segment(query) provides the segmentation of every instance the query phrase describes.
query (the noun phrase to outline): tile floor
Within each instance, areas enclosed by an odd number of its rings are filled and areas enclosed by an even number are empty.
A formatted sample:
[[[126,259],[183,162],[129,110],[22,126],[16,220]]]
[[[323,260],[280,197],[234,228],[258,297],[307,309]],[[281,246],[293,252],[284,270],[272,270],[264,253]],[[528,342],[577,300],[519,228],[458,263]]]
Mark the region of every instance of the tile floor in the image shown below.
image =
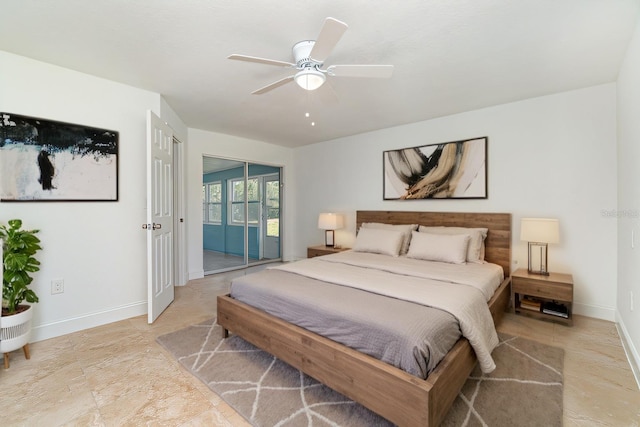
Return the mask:
[[[244,266],[244,257],[236,256],[214,251],[203,250],[203,268],[206,275],[214,274]],[[249,258],[247,262],[251,265],[268,262],[269,263],[274,262],[267,259],[260,260],[253,258]]]
[[[155,337],[213,317],[215,310],[215,297],[225,292],[232,274],[244,274],[235,272],[193,281],[184,287],[176,288],[176,300],[154,325],[147,325],[146,315],[31,344],[31,360],[25,360],[21,351],[11,353],[11,366],[8,370],[0,369],[0,424],[4,426],[205,426],[244,426],[249,425],[217,396],[185,370],[155,342]],[[564,426],[640,426],[640,392],[628,364],[614,324],[609,322],[576,316],[573,328],[507,314],[499,329],[503,333],[518,335],[565,348]]]

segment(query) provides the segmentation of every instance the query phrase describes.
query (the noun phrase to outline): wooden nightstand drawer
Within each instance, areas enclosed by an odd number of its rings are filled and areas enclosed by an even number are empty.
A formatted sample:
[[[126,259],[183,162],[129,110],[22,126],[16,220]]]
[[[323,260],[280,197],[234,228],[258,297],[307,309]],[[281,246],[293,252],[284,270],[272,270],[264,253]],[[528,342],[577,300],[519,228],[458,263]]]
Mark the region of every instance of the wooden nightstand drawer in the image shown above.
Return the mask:
[[[571,301],[573,296],[572,286],[563,283],[543,282],[534,280],[524,279],[513,277],[512,282],[513,292],[551,299],[567,301]]]
[[[312,246],[307,248],[307,258],[311,258],[319,256],[327,255],[336,253],[344,251],[350,249],[341,247],[338,248],[334,247],[329,247],[322,245],[317,246]]]

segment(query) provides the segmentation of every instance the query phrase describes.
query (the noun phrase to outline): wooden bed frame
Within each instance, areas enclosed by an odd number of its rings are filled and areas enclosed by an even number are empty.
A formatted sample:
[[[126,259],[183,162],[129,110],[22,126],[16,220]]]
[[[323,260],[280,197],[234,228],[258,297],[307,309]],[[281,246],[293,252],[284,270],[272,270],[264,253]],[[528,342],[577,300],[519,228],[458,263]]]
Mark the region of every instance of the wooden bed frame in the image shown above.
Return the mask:
[[[225,338],[230,331],[373,411],[399,426],[436,426],[443,420],[460,390],[477,362],[476,356],[467,339],[461,338],[426,379],[421,379],[383,362],[326,338],[284,321],[227,296],[218,296],[217,305],[217,321],[222,326]],[[508,307],[510,295],[511,227],[511,214],[495,213],[451,213],[384,211],[357,211],[357,226],[364,222],[381,222],[393,224],[410,224],[473,227],[485,227],[489,229],[485,245],[485,260],[503,266],[505,278],[489,303],[489,307],[496,325],[500,322],[503,313]]]

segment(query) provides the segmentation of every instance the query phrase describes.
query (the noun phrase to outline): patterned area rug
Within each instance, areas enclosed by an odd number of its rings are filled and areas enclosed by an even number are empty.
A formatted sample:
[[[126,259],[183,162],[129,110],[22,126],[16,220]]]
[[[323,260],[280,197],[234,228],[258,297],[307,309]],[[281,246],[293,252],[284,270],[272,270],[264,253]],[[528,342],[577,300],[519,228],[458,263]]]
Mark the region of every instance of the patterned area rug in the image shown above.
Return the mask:
[[[184,367],[220,396],[254,426],[387,426],[393,425],[381,417],[236,336],[223,340],[220,326],[213,319],[160,337],[156,340],[173,355]],[[516,337],[500,335],[500,346],[492,353],[498,368],[492,373],[484,376],[476,367],[462,389],[443,423],[446,426],[562,426],[563,350]]]

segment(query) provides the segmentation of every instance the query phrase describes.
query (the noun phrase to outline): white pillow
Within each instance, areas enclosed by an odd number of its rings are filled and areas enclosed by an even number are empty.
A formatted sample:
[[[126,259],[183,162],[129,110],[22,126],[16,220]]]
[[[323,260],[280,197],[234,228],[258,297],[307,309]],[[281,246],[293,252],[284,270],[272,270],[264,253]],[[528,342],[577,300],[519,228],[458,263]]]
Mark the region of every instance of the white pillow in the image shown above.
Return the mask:
[[[484,228],[447,227],[443,226],[424,226],[420,225],[419,231],[433,234],[462,235],[469,235],[470,239],[467,251],[466,261],[473,263],[484,263],[484,241],[487,237],[488,229]]]
[[[352,250],[356,252],[369,252],[389,255],[398,257],[404,238],[404,233],[401,231],[370,228],[361,228],[356,238],[355,244]]]
[[[461,264],[465,263],[470,239],[470,235],[456,234],[449,235],[443,234],[432,234],[424,232],[413,232],[411,244],[406,257],[433,261],[437,261],[457,264]]]
[[[403,240],[402,245],[400,250],[400,254],[402,255],[406,254],[409,248],[411,237],[411,232],[418,230],[418,224],[405,224],[399,225],[371,222],[373,223],[362,223],[361,228],[385,229],[388,230],[403,231]]]

